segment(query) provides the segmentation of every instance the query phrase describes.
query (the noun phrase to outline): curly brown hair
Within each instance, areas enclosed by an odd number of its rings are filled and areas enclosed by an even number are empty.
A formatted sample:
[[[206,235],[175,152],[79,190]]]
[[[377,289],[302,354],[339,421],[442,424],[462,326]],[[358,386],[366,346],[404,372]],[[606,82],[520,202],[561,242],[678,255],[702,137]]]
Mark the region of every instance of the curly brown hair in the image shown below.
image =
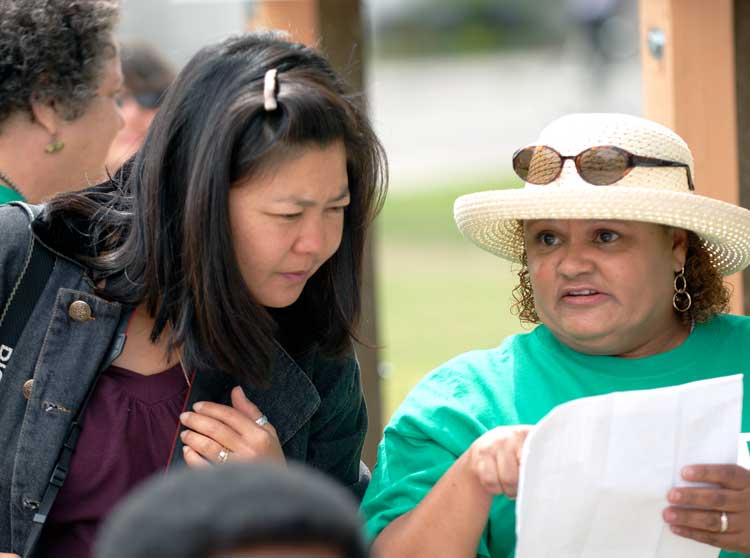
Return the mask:
[[[689,310],[685,312],[676,312],[683,322],[689,323],[693,320],[697,323],[707,322],[716,314],[728,311],[731,293],[729,286],[713,264],[709,252],[701,239],[693,231],[688,231],[688,248],[684,271],[687,288],[692,300]],[[515,301],[511,307],[511,311],[518,316],[522,323],[537,324],[541,322],[535,308],[534,298],[529,274],[526,250],[522,248],[521,252],[518,256],[520,267],[517,272],[519,283],[511,292]],[[523,222],[519,220],[516,233],[520,239],[518,245],[523,247]]]
[[[115,55],[116,48],[113,42],[112,33],[119,16],[119,0],[0,0],[0,125],[10,116],[19,111],[31,112],[31,100],[53,103],[63,118],[72,121],[82,114],[96,93],[105,61]]]

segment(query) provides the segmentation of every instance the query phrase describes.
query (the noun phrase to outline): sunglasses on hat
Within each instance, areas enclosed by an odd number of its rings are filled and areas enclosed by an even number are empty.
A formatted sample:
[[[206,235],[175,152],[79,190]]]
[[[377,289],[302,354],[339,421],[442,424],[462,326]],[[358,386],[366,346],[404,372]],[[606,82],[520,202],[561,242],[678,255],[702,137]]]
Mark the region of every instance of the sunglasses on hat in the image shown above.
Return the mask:
[[[682,167],[686,168],[689,190],[695,190],[689,165],[681,162],[635,155],[621,148],[614,146],[598,146],[589,148],[576,155],[563,156],[550,146],[529,146],[517,150],[513,156],[513,169],[518,176],[526,182],[539,185],[551,184],[561,174],[565,160],[574,160],[578,174],[585,181],[593,185],[610,185],[625,177],[635,167]]]

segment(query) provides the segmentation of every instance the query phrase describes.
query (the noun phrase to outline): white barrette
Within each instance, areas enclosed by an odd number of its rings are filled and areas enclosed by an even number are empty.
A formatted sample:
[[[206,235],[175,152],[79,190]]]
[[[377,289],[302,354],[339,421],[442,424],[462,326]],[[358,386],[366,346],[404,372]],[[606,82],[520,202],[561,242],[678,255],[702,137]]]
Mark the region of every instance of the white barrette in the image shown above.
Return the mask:
[[[276,79],[277,75],[277,69],[274,68],[267,71],[264,78],[264,107],[266,111],[272,111],[277,109],[276,89],[277,85]]]

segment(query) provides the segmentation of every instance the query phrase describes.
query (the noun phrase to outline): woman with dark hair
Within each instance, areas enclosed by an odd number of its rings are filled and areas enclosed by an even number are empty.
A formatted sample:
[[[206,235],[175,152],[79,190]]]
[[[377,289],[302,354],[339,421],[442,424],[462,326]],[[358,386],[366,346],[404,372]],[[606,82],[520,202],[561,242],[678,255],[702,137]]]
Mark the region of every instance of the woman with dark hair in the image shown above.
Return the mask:
[[[360,453],[368,421],[352,342],[360,309],[360,278],[366,230],[383,201],[385,173],[385,155],[362,110],[330,65],[314,50],[270,35],[250,34],[202,49],[185,67],[171,87],[140,151],[112,180],[85,191],[60,195],[46,204],[29,229],[25,208],[11,205],[0,210],[0,235],[10,240],[0,248],[0,308],[12,314],[26,275],[33,280],[33,246],[41,246],[54,257],[54,266],[17,343],[12,346],[0,387],[0,434],[8,447],[0,463],[0,548],[19,552],[40,531],[44,556],[87,556],[98,522],[131,487],[149,475],[181,460],[192,466],[254,460],[298,460],[324,471],[360,495],[367,478],[360,476]]]
[[[77,188],[86,183],[92,184],[104,178],[104,162],[110,143],[124,123],[116,100],[122,83],[120,60],[112,34],[118,17],[118,0],[0,0],[0,204],[17,199],[36,203],[56,193]]]
[[[525,188],[472,193],[455,201],[455,221],[464,235],[484,250],[520,264],[516,303],[521,320],[538,326],[531,332],[506,339],[499,347],[463,354],[433,371],[416,386],[386,428],[363,507],[374,542],[373,551],[385,556],[473,557],[506,558],[517,553],[516,498],[523,445],[531,428],[557,406],[576,399],[623,391],[656,389],[745,372],[742,432],[750,434],[750,317],[728,315],[729,291],[722,278],[750,266],[750,210],[695,194],[693,159],[687,144],[669,128],[641,118],[618,114],[572,114],[549,123],[534,144],[520,148],[513,157],[513,168],[525,184]],[[585,511],[571,503],[569,520],[582,529],[558,545],[548,540],[548,556],[573,556],[583,547],[587,556],[631,556],[620,541],[644,537],[638,521],[656,500],[665,504],[651,519],[658,540],[666,545],[701,547],[678,537],[700,541],[731,552],[750,554],[750,472],[735,463],[712,464],[678,463],[685,469],[658,476],[656,461],[669,464],[671,446],[665,442],[665,453],[654,459],[653,471],[639,471],[659,481],[638,491],[629,489],[644,478],[636,475]],[[590,486],[601,482],[596,469],[609,467],[611,455],[598,458],[590,445],[572,455]],[[607,514],[613,500],[633,519],[611,527],[620,537],[612,541],[592,519]],[[556,481],[575,483],[552,451],[544,456]],[[698,432],[686,445],[705,445]],[[683,420],[695,420],[685,408]],[[545,541],[544,531],[532,535]]]

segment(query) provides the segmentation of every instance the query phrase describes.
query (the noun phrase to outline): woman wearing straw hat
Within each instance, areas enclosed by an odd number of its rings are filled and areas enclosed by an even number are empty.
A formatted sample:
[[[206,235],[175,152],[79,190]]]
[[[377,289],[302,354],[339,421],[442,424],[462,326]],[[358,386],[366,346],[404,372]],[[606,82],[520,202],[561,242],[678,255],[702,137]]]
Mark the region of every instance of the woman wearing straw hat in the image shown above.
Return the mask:
[[[693,159],[685,142],[666,127],[640,118],[609,114],[566,115],[549,125],[534,144],[514,154],[514,169],[526,183],[524,189],[476,193],[457,199],[454,216],[463,234],[481,248],[520,264],[515,306],[522,321],[541,325],[529,333],[510,337],[498,348],[464,354],[433,371],[414,389],[385,430],[376,468],[362,507],[374,540],[374,550],[384,556],[511,557],[515,549],[514,505],[521,449],[528,430],[555,406],[572,399],[616,391],[656,388],[736,373],[750,362],[750,318],[725,315],[730,295],[722,277],[750,265],[750,211],[693,193]],[[750,553],[750,472],[734,464],[695,467],[685,479],[714,485],[703,489],[672,489],[667,496],[670,505],[662,517],[677,534],[732,551]],[[742,431],[750,431],[750,384],[746,374]]]

